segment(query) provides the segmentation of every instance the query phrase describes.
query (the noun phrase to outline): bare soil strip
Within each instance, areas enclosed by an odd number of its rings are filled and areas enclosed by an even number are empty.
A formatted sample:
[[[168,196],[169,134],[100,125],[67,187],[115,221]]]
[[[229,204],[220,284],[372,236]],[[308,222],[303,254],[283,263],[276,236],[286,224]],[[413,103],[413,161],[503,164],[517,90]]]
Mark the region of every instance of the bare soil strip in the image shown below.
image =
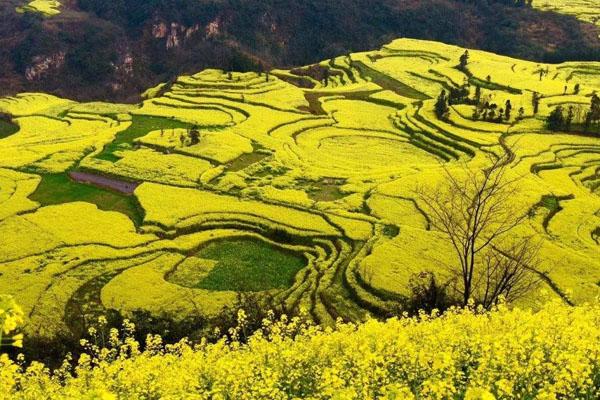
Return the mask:
[[[138,182],[128,182],[104,176],[89,173],[79,172],[69,172],[69,177],[77,182],[89,184],[116,191],[128,195],[132,195],[136,188],[141,184]]]

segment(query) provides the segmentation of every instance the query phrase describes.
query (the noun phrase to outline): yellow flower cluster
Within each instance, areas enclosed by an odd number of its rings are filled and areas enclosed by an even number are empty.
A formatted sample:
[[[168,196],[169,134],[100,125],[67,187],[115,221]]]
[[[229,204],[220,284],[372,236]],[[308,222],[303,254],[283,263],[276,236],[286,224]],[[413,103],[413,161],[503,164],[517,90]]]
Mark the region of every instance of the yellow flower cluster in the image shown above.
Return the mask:
[[[322,329],[308,323],[301,317],[276,321],[267,319],[262,330],[242,342],[246,318],[243,312],[238,313],[239,328],[230,332],[232,339],[210,344],[204,342],[194,345],[186,341],[165,347],[159,337],[148,337],[145,352],[131,337],[134,327],[128,322],[121,333],[113,329],[108,337],[109,348],[100,348],[89,341],[82,343],[88,350],[72,371],[65,367],[53,374],[41,365],[34,363],[26,370],[5,358],[0,358],[0,372],[3,388],[0,397],[20,399],[107,398],[141,399],[156,398],[229,399],[463,399],[474,400],[513,399],[596,399],[600,394],[600,304],[570,307],[557,303],[551,303],[536,313],[501,306],[488,314],[477,310],[453,310],[444,315],[394,319],[383,322],[372,320],[360,325],[338,323],[335,329]]]
[[[0,296],[0,348],[4,345],[9,345],[15,347],[22,347],[23,339],[23,334],[14,334],[23,322],[23,313],[20,307],[17,305],[12,297],[3,295],[4,296]],[[3,375],[0,371],[0,377]]]

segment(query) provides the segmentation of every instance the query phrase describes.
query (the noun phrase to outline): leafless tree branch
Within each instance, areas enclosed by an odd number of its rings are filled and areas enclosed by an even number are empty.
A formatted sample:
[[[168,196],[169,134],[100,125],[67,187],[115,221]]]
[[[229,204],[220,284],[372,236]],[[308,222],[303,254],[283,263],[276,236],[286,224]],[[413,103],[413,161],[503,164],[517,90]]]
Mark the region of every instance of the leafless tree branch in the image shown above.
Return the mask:
[[[508,233],[523,223],[527,216],[525,209],[521,212],[514,209],[514,201],[518,188],[516,184],[520,177],[511,177],[509,173],[510,151],[503,157],[489,156],[489,165],[482,170],[474,168],[465,163],[460,174],[454,173],[443,165],[445,184],[429,191],[419,188],[417,194],[425,209],[429,214],[433,228],[445,234],[453,248],[458,262],[455,272],[458,277],[457,291],[465,305],[471,299],[488,308],[494,305],[502,298],[511,301],[523,296],[539,282],[538,275],[532,272],[536,264],[539,247],[531,238],[516,239],[509,242],[506,237]]]

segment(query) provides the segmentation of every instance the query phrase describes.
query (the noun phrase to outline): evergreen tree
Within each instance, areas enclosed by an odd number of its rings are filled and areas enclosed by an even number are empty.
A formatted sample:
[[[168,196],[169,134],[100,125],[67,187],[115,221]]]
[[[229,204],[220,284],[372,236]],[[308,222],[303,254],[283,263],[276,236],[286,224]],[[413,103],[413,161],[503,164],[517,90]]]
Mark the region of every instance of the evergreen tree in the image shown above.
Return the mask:
[[[198,144],[200,141],[200,133],[196,125],[189,131],[188,137],[189,135],[190,141],[190,146],[192,146]]]
[[[520,107],[518,111],[517,120],[519,121],[523,119],[524,117],[525,111],[524,107]]]
[[[442,90],[442,91],[435,104],[435,112],[437,117],[442,120],[447,120],[449,112],[448,101],[445,90]]]
[[[580,90],[580,85],[578,82],[576,85],[575,83],[574,90],[574,94],[577,95],[579,94]]]
[[[504,118],[504,109],[500,108],[498,112],[498,116],[495,122],[502,122]]]
[[[506,121],[509,121],[511,117],[512,107],[512,105],[510,99],[506,101],[505,106],[505,117]]]
[[[591,126],[591,112],[588,112],[586,115],[584,122],[584,132],[588,132],[590,130]]]
[[[488,101],[487,101],[483,104],[482,109],[482,118],[483,120],[487,120],[488,116],[489,108],[490,105]]]
[[[532,101],[533,111],[534,115],[536,115],[538,113],[539,109],[539,104],[541,97],[541,96],[536,92],[533,93]]]
[[[450,105],[457,104],[462,104],[469,103],[469,98],[470,92],[468,83],[459,88],[451,88],[449,92],[448,102]]]
[[[481,87],[478,85],[477,85],[475,90],[475,94],[474,99],[477,105],[480,102],[482,93],[481,92]]]
[[[563,113],[563,107],[559,105],[552,111],[546,119],[546,126],[549,130],[554,131],[559,131],[564,127],[565,123],[565,119]]]
[[[600,98],[595,92],[592,96],[591,101],[590,113],[591,117],[591,123],[599,123],[600,121]]]
[[[460,56],[460,60],[459,69],[465,71],[468,63],[469,58],[469,54],[468,50],[464,50],[466,51]]]
[[[330,77],[330,71],[328,67],[326,69],[325,67],[323,74],[324,74],[323,81],[324,86],[328,86]]]
[[[571,127],[574,117],[574,110],[573,106],[570,106],[568,109],[568,113],[566,118],[565,121],[565,129],[568,133],[571,129]]]

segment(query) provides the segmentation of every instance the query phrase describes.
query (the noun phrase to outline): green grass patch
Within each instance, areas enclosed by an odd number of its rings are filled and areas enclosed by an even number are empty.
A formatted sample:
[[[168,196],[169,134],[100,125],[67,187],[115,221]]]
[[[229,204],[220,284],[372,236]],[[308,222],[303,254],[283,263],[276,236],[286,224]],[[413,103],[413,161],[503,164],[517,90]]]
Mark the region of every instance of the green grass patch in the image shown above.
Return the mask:
[[[274,246],[261,240],[245,238],[231,240],[221,240],[210,243],[198,252],[197,257],[218,261],[215,267],[195,286],[203,289],[223,291],[230,290],[244,292],[253,292],[274,289],[283,289],[291,286],[295,276],[300,270],[306,266],[306,260],[301,256]]]
[[[549,195],[545,195],[547,196],[543,196],[541,201],[540,202],[540,206],[542,206],[548,209],[552,212],[552,211],[556,211],[560,209],[559,198],[555,196]]]
[[[173,119],[161,117],[137,115],[133,115],[130,127],[123,131],[118,133],[114,141],[104,147],[103,151],[96,156],[96,158],[114,162],[121,159],[114,153],[128,145],[130,146],[134,143],[135,139],[142,137],[153,131],[162,129],[166,130],[173,129],[182,129],[191,128],[192,124]]]
[[[388,237],[389,238],[393,238],[397,236],[400,232],[400,228],[394,225],[385,225],[382,232],[384,236]]]
[[[143,214],[135,196],[129,196],[94,186],[76,182],[69,178],[66,172],[58,174],[50,174],[42,175],[42,179],[37,189],[29,198],[39,203],[43,206],[63,204],[73,202],[86,202],[94,204],[100,209],[106,211],[115,211],[127,215],[138,227],[143,221]]]
[[[20,128],[16,125],[10,122],[0,119],[0,139],[2,139],[10,136],[18,132]]]
[[[574,199],[574,195],[562,196],[549,195],[545,195],[541,198],[540,202],[535,205],[530,212],[530,217],[534,216],[536,211],[541,208],[544,208],[548,210],[543,220],[542,224],[545,230],[547,231],[549,223],[554,216],[564,208],[560,205],[561,201],[566,201]]]

